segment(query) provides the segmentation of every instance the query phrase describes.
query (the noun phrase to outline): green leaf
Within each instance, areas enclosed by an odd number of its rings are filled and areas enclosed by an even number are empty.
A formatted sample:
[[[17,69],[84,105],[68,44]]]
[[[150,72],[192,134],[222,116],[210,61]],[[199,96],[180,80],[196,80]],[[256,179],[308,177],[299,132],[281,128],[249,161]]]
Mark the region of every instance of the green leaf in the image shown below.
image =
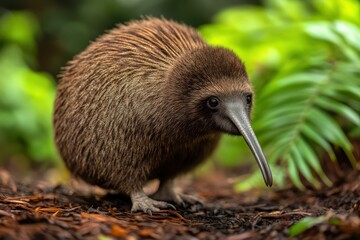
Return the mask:
[[[327,217],[323,216],[318,216],[320,217],[306,217],[301,220],[293,225],[289,228],[289,234],[291,237],[295,237],[314,226],[319,224],[325,221]]]
[[[327,140],[332,142],[339,146],[343,147],[346,150],[351,150],[351,145],[349,141],[346,137],[341,128],[328,114],[318,109],[312,108],[307,116],[309,120],[317,130],[318,134],[324,136]]]
[[[313,22],[307,23],[304,29],[306,33],[315,38],[320,39],[326,40],[335,44],[336,45],[343,45],[341,38],[333,31],[331,23],[324,21],[322,22]]]
[[[319,189],[321,187],[319,182],[315,179],[312,173],[310,168],[309,168],[308,164],[303,157],[300,151],[297,147],[295,144],[291,146],[291,155],[294,160],[297,167],[308,182],[313,185],[316,189]]]
[[[343,116],[356,125],[359,125],[360,123],[360,118],[359,114],[352,109],[345,105],[337,101],[327,98],[317,98],[315,101],[318,105],[326,110],[328,110],[336,113]]]
[[[279,143],[284,144],[291,140],[293,134],[295,134],[293,127],[293,125],[289,125],[291,126],[287,126],[279,128],[264,129],[264,133],[259,134],[256,134],[260,136],[258,138],[260,142],[268,143],[270,140],[273,145],[278,145]],[[278,137],[275,142],[274,140],[274,136],[278,136]],[[255,131],[257,132],[259,133],[259,131]]]
[[[284,158],[288,163],[289,171],[289,175],[292,181],[295,185],[298,188],[302,190],[306,189],[305,188],[303,184],[300,179],[296,165],[295,160],[290,155],[286,155]]]
[[[315,84],[320,84],[326,81],[327,81],[327,76],[323,74],[315,73],[298,73],[293,75],[278,79],[275,79],[268,84],[267,85],[264,89],[262,93],[261,97],[269,96],[270,95],[271,97],[274,92],[279,91],[283,88],[289,89],[290,86],[293,87],[298,90],[303,91],[303,86],[307,86],[311,87]],[[294,92],[290,92],[293,93],[298,93],[298,91]],[[308,92],[309,94],[309,90],[305,90]],[[283,91],[280,92],[284,93]]]
[[[303,125],[302,127],[302,131],[304,134],[306,136],[311,140],[315,142],[325,149],[329,154],[331,159],[334,160],[336,159],[335,154],[330,145],[327,141],[314,130],[312,126],[307,125]]]
[[[324,183],[328,186],[332,186],[332,182],[331,181],[326,175],[322,169],[320,163],[320,162],[312,148],[309,145],[303,138],[299,138],[298,141],[298,145],[300,146],[301,150],[301,152],[300,152],[305,160],[316,172],[320,177]]]

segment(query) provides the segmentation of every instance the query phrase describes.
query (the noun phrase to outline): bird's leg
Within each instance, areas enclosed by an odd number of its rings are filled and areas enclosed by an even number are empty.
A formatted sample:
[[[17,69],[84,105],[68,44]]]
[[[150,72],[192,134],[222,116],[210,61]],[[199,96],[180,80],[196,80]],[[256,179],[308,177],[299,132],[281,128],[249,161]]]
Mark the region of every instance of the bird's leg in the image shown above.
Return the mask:
[[[132,207],[131,211],[133,212],[142,211],[150,215],[154,212],[159,212],[161,207],[162,208],[171,208],[175,210],[175,208],[173,205],[166,202],[153,200],[146,195],[143,190],[142,190],[131,193],[130,195],[132,203]]]
[[[170,201],[182,206],[186,208],[187,204],[193,205],[197,203],[202,204],[203,204],[203,202],[197,198],[193,196],[181,193],[175,192],[174,187],[173,180],[168,180],[164,182],[161,181],[160,184],[159,188],[156,193],[151,196],[153,198],[157,200],[166,201]]]

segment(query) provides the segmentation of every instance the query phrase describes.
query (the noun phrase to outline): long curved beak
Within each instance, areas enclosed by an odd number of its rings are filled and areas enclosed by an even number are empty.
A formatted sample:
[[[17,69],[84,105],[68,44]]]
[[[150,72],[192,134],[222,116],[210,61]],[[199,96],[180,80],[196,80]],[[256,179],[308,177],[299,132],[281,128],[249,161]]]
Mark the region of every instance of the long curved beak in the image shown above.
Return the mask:
[[[233,103],[231,104],[227,104],[227,114],[231,121],[237,128],[244,138],[249,147],[253,154],[259,166],[263,176],[266,185],[271,187],[273,182],[272,178],[272,174],[269,166],[261,148],[255,135],[250,124],[246,109],[243,102],[235,104]]]

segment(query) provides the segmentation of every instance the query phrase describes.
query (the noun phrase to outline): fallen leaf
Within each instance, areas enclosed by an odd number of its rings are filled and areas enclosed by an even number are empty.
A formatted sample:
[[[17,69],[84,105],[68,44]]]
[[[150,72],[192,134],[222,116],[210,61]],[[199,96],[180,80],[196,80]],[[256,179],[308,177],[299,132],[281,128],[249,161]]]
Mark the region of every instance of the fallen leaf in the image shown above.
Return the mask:
[[[153,229],[142,229],[137,232],[140,236],[145,237],[151,237],[155,239],[161,239],[162,237],[158,234],[156,232],[155,233]]]
[[[113,225],[112,224],[111,229],[110,235],[117,237],[126,237],[128,234],[129,232],[130,231],[118,225]]]

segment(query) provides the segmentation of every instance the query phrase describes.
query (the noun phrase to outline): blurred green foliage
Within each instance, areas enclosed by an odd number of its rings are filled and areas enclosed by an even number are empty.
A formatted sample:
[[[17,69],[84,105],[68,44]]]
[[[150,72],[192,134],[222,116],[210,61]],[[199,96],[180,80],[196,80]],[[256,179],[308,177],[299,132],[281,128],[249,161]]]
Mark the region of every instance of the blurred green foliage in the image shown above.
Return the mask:
[[[39,28],[34,16],[25,12],[4,14],[0,19],[0,70],[1,74],[0,83],[0,161],[13,160],[24,158],[40,161],[52,162],[58,159],[53,141],[52,132],[51,116],[53,107],[53,102],[55,95],[55,85],[52,77],[48,74],[35,71],[30,68],[29,63],[35,63],[34,55],[36,54],[36,38]]]
[[[255,110],[253,116],[253,128],[272,166],[275,184],[280,187],[285,186],[286,179],[289,175],[293,183],[300,189],[304,188],[300,175],[315,188],[320,188],[322,183],[328,185],[332,184],[322,169],[320,160],[326,151],[332,160],[336,159],[334,149],[339,148],[343,150],[353,165],[356,165],[351,142],[348,137],[360,137],[360,12],[360,2],[355,0],[317,0],[313,1],[287,0],[264,1],[264,7],[245,6],[226,10],[216,16],[213,23],[200,28],[203,35],[210,44],[223,46],[231,48],[242,58],[246,65],[256,92]],[[241,151],[246,147],[243,141],[238,138],[225,137],[217,153],[219,160],[228,165],[236,164],[243,158],[249,158],[249,153]],[[237,185],[237,190],[245,190],[255,186],[263,185],[260,171],[256,171]]]
[[[69,59],[81,51],[92,41],[106,30],[112,28],[119,23],[124,23],[142,16],[162,16],[195,26],[208,22],[219,9],[236,4],[239,0],[215,1],[210,4],[205,0],[187,0],[175,2],[170,0],[128,0],[115,1],[111,0],[81,0],[77,1],[61,0],[36,0],[32,1],[2,0],[0,6],[0,159],[0,163],[9,167],[15,167],[17,173],[19,169],[28,170],[27,166],[42,162],[40,166],[59,163],[52,137],[52,110],[55,93],[55,87],[56,75]]]
[[[85,0],[33,0],[29,1],[15,0],[1,0],[0,7],[0,16],[3,12],[24,10],[32,13],[34,17],[38,20],[39,34],[37,40],[37,48],[38,52],[35,56],[38,64],[37,69],[48,72],[55,76],[63,65],[76,54],[80,52],[92,41],[106,30],[112,28],[119,23],[124,23],[145,16],[162,16],[186,23],[195,27],[210,21],[211,17],[221,9],[243,3],[250,2],[253,4],[259,3],[261,0],[230,0],[224,1],[218,0],[214,1],[202,0],[184,0],[180,1],[166,0]]]

